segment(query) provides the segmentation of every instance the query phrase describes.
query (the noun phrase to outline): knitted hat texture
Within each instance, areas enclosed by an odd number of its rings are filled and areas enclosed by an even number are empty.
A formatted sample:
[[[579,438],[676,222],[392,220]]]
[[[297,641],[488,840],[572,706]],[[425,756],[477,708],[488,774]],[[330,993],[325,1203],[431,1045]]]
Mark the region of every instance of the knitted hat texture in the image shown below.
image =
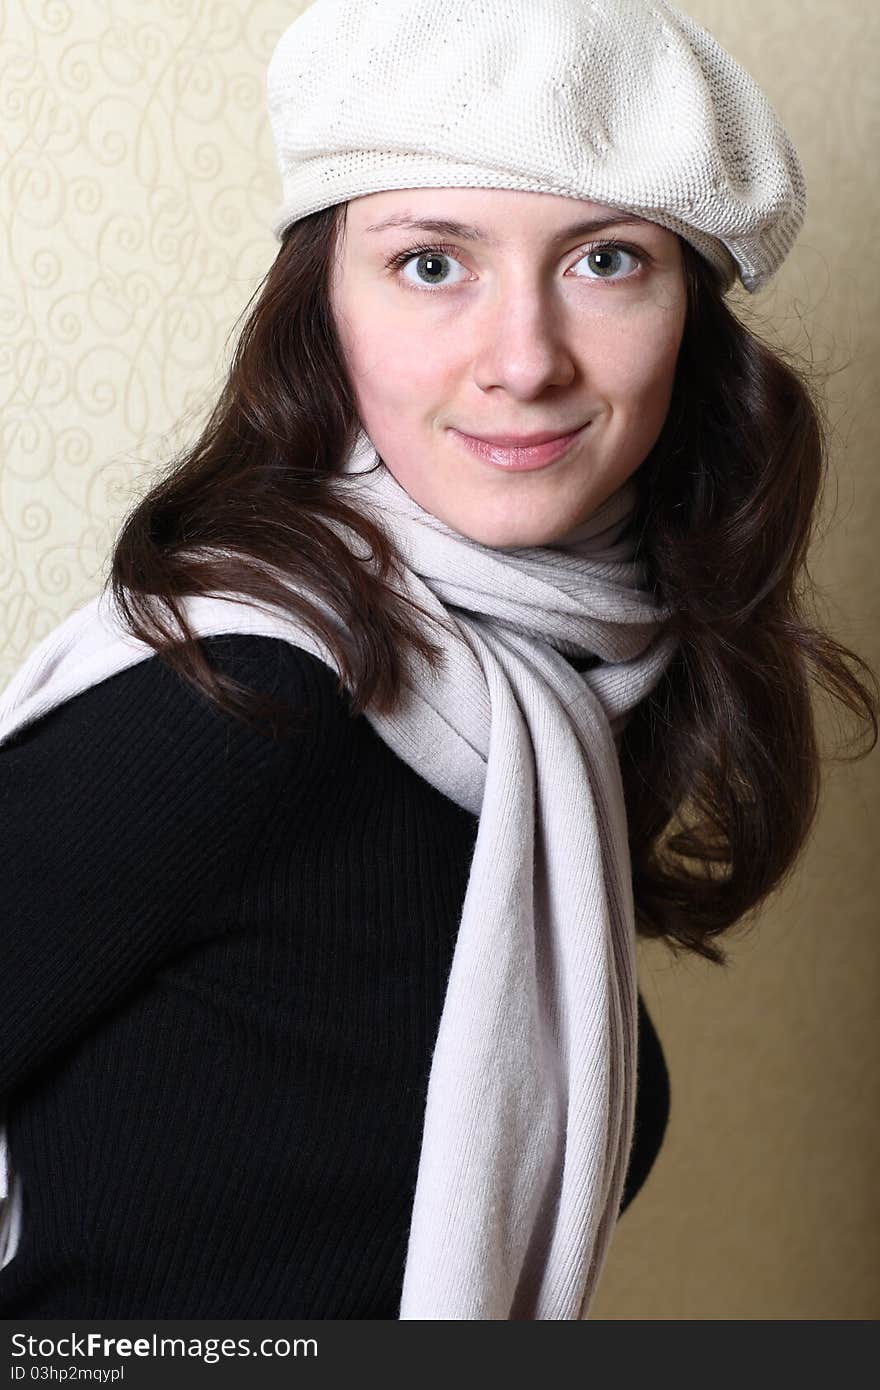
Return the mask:
[[[434,187],[481,187],[536,191],[608,204],[651,220],[682,236],[716,268],[726,291],[739,279],[750,293],[764,286],[788,254],[803,223],[806,205],[805,179],[795,148],[768,100],[750,75],[692,18],[666,0],[450,0],[433,12],[413,0],[315,0],[281,34],[267,68],[267,106],[284,191],[271,228],[279,240],[289,224],[319,209],[382,190]]]

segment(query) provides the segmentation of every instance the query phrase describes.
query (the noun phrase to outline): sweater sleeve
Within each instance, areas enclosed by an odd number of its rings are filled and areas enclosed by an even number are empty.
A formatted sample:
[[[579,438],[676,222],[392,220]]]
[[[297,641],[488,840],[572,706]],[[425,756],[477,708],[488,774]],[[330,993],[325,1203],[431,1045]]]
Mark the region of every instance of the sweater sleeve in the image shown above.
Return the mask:
[[[282,780],[307,794],[313,777],[320,777],[321,713],[336,674],[312,655],[281,639],[237,633],[203,638],[207,659],[238,681],[288,702],[308,716],[278,743],[221,711],[154,655],[84,691],[34,721],[0,749],[0,842],[3,864],[0,910],[4,995],[0,1026],[0,1100],[11,1092],[172,957],[201,938],[223,932],[235,923],[237,889],[251,850],[272,811]]]

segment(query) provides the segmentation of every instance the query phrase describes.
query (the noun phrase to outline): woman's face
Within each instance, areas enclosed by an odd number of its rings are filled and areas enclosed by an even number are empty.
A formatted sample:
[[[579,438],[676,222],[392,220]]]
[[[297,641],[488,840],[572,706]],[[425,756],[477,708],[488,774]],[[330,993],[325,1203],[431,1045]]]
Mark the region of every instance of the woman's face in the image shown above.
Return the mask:
[[[686,314],[686,289],[677,235],[649,221],[631,220],[605,205],[540,192],[456,188],[382,191],[349,202],[331,277],[331,304],[364,428],[391,474],[420,505],[461,534],[492,547],[550,544],[570,534],[641,465],[657,439],[668,410]],[[455,432],[485,439],[581,429],[582,433],[563,456],[537,469],[513,471],[473,453]],[[389,218],[467,223],[460,228],[374,227]],[[587,231],[574,225],[608,216],[619,219],[601,230]],[[606,239],[615,245],[602,252],[595,245]]]

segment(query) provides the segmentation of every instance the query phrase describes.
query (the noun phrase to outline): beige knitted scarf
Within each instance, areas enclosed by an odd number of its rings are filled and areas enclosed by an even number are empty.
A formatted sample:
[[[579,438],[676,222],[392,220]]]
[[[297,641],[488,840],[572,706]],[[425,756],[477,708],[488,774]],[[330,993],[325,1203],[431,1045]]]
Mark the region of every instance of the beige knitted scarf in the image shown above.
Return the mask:
[[[587,1317],[617,1221],[633,1134],[638,1037],[634,913],[626,818],[616,741],[632,709],[658,683],[676,648],[661,626],[666,615],[646,593],[626,528],[638,495],[632,477],[597,509],[589,521],[556,545],[495,549],[470,540],[428,513],[399,486],[362,431],[337,482],[387,530],[405,561],[405,592],[448,625],[446,634],[431,624],[430,637],[443,640],[444,666],[435,674],[415,655],[407,663],[404,697],[392,715],[365,715],[392,750],[435,787],[480,819],[430,1074],[400,1313],[402,1319],[575,1319]],[[56,704],[154,653],[124,630],[106,589],[40,641],[0,698],[0,743]],[[186,597],[186,617],[201,636],[235,631],[280,636],[337,667],[325,646],[293,617],[229,595]],[[0,1166],[4,1212],[2,1262],[13,1259],[21,1226],[21,1190],[9,1163],[4,1132]],[[578,673],[562,654],[600,657],[592,669]]]

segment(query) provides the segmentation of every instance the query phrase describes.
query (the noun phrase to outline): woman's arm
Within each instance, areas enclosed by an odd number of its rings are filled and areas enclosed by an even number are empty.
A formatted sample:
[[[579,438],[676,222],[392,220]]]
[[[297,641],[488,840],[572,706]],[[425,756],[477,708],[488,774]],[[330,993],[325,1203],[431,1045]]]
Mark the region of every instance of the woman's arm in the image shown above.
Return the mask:
[[[314,721],[279,744],[216,710],[155,655],[109,678],[50,711],[0,749],[0,942],[4,998],[0,1019],[0,1098],[4,1097],[177,952],[234,924],[237,886],[282,782],[295,769],[305,796],[319,769],[321,709],[334,676],[314,657],[277,638],[234,634],[205,639],[208,655],[228,676],[313,711]]]

